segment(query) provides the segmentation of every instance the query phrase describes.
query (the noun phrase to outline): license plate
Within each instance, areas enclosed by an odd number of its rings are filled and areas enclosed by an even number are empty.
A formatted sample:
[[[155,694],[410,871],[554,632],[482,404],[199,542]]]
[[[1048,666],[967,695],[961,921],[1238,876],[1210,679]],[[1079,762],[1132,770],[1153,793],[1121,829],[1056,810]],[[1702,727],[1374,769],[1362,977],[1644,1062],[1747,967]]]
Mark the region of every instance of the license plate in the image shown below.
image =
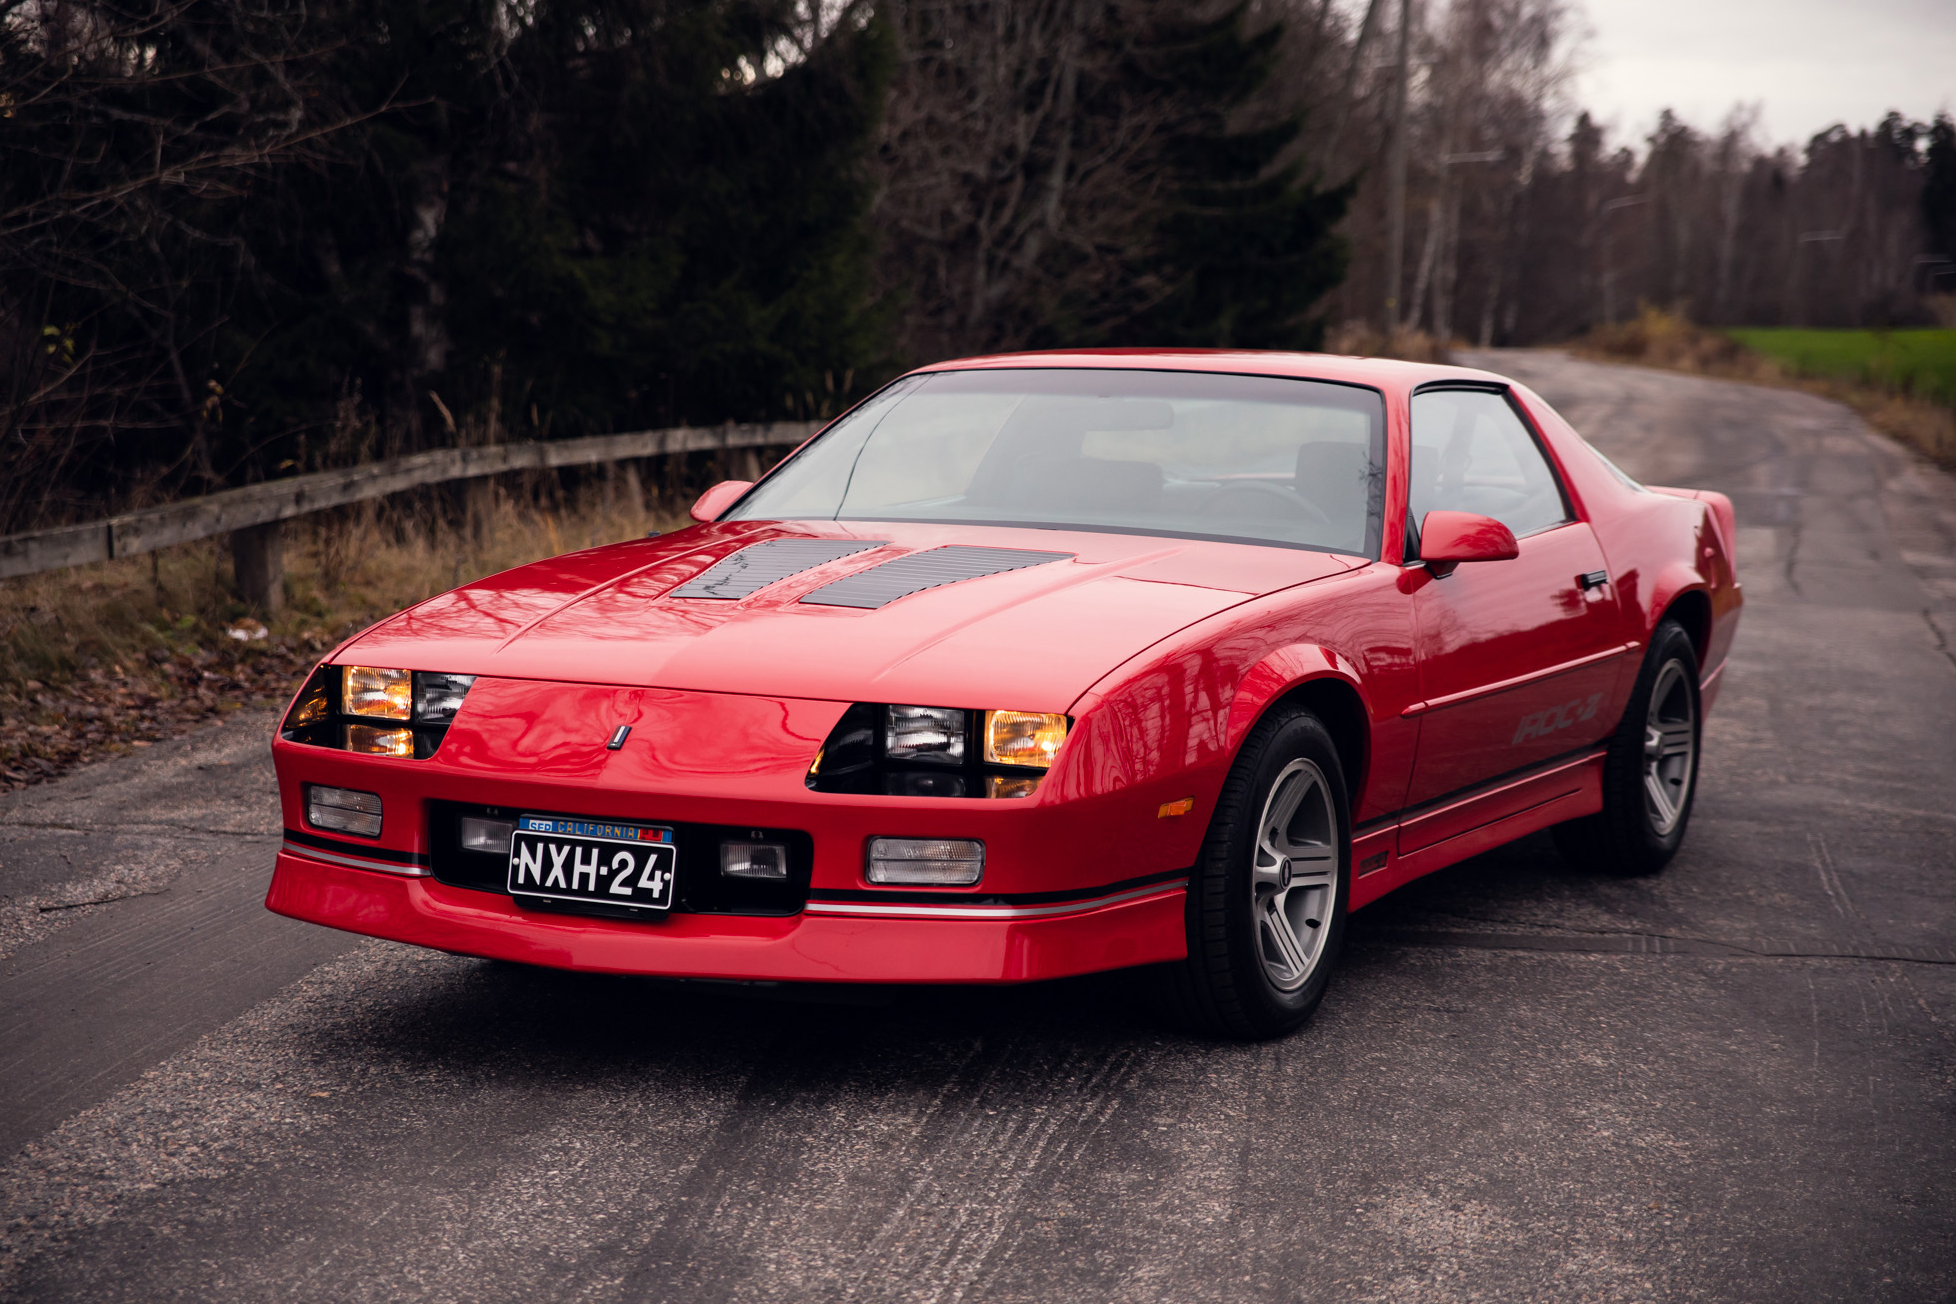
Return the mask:
[[[666,911],[673,905],[677,854],[671,828],[527,815],[516,821],[508,866],[508,890],[515,895]]]

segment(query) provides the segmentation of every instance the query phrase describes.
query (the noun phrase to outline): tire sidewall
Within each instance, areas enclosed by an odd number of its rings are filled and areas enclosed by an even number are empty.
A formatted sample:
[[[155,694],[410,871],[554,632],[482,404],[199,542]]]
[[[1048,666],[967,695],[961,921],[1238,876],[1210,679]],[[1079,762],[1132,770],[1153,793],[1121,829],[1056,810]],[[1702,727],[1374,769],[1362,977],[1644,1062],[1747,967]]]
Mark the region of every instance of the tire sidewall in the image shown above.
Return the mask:
[[[1682,627],[1667,619],[1655,631],[1624,721],[1620,769],[1615,797],[1623,806],[1617,823],[1624,834],[1630,835],[1643,858],[1660,866],[1669,860],[1682,844],[1691,819],[1702,762],[1703,715],[1695,647]],[[1693,731],[1693,766],[1678,820],[1667,834],[1657,834],[1650,820],[1643,789],[1643,738],[1655,686],[1664,666],[1675,659],[1683,666],[1683,681],[1691,699]]]
[[[1248,798],[1229,828],[1218,828],[1211,833],[1222,863],[1207,857],[1211,870],[1220,869],[1227,907],[1224,918],[1232,976],[1245,1016],[1260,1035],[1274,1035],[1302,1026],[1324,996],[1342,944],[1348,908],[1351,857],[1350,816],[1342,765],[1328,732],[1314,716],[1299,711],[1284,718],[1237,761],[1248,770]],[[1255,935],[1253,869],[1257,826],[1274,782],[1290,761],[1299,757],[1311,760],[1322,772],[1329,788],[1336,826],[1337,861],[1332,906],[1322,926],[1327,930],[1320,955],[1307,980],[1292,992],[1281,991],[1270,980],[1259,957]]]

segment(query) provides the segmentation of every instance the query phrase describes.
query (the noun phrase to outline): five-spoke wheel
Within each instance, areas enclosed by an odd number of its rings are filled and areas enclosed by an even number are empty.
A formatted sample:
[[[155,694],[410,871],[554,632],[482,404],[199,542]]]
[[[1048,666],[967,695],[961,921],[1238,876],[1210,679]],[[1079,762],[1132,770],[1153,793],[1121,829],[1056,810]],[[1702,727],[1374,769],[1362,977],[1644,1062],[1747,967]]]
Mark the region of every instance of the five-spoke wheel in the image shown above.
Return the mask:
[[[1623,719],[1609,741],[1603,773],[1603,809],[1597,814],[1555,826],[1553,834],[1559,850],[1576,866],[1627,875],[1655,873],[1667,864],[1683,840],[1695,791],[1700,731],[1697,652],[1690,638],[1678,623],[1666,618],[1654,631]]]
[[[1167,1004],[1178,1022],[1212,1034],[1248,1038],[1279,1036],[1303,1024],[1323,997],[1343,933],[1349,886],[1349,809],[1344,768],[1331,736],[1316,716],[1296,707],[1277,707],[1250,731],[1224,784],[1187,894],[1188,959],[1160,970]]]
[[[1258,824],[1251,880],[1257,949],[1270,982],[1281,991],[1294,991],[1307,980],[1323,952],[1324,924],[1335,891],[1339,854],[1337,842],[1338,823],[1325,773],[1311,760],[1300,757],[1288,762],[1271,788]]]
[[[1646,811],[1653,831],[1666,836],[1684,818],[1695,775],[1698,736],[1696,698],[1687,669],[1681,660],[1675,658],[1665,661],[1654,683],[1648,705],[1642,751]]]

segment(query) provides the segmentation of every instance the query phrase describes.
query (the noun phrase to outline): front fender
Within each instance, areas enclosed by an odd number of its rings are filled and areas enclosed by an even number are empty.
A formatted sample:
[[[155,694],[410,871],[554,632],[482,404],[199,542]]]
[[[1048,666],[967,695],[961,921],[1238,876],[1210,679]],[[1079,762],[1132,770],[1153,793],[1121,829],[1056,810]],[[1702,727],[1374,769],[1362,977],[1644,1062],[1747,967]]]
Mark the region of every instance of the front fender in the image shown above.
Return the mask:
[[[1244,673],[1231,704],[1225,732],[1225,747],[1232,756],[1238,749],[1246,735],[1271,704],[1313,680],[1335,680],[1350,688],[1362,705],[1367,722],[1374,718],[1373,705],[1354,665],[1338,652],[1315,643],[1297,643],[1274,649]]]

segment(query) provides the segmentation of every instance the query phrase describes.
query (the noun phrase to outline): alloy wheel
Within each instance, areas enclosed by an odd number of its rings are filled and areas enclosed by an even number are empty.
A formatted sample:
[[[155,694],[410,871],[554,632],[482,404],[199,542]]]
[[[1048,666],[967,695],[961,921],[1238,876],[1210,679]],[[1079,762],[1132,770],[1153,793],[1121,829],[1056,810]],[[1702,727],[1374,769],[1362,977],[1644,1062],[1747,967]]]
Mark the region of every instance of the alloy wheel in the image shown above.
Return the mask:
[[[1314,762],[1300,757],[1289,762],[1271,786],[1257,828],[1251,888],[1254,929],[1258,953],[1270,982],[1281,991],[1294,991],[1309,978],[1323,952],[1326,930],[1324,925],[1336,888],[1339,853],[1335,810],[1325,775]]]
[[[1661,838],[1669,834],[1683,817],[1692,786],[1698,741],[1694,704],[1685,666],[1675,659],[1664,663],[1652,688],[1644,735],[1642,764],[1645,810],[1653,832]]]

